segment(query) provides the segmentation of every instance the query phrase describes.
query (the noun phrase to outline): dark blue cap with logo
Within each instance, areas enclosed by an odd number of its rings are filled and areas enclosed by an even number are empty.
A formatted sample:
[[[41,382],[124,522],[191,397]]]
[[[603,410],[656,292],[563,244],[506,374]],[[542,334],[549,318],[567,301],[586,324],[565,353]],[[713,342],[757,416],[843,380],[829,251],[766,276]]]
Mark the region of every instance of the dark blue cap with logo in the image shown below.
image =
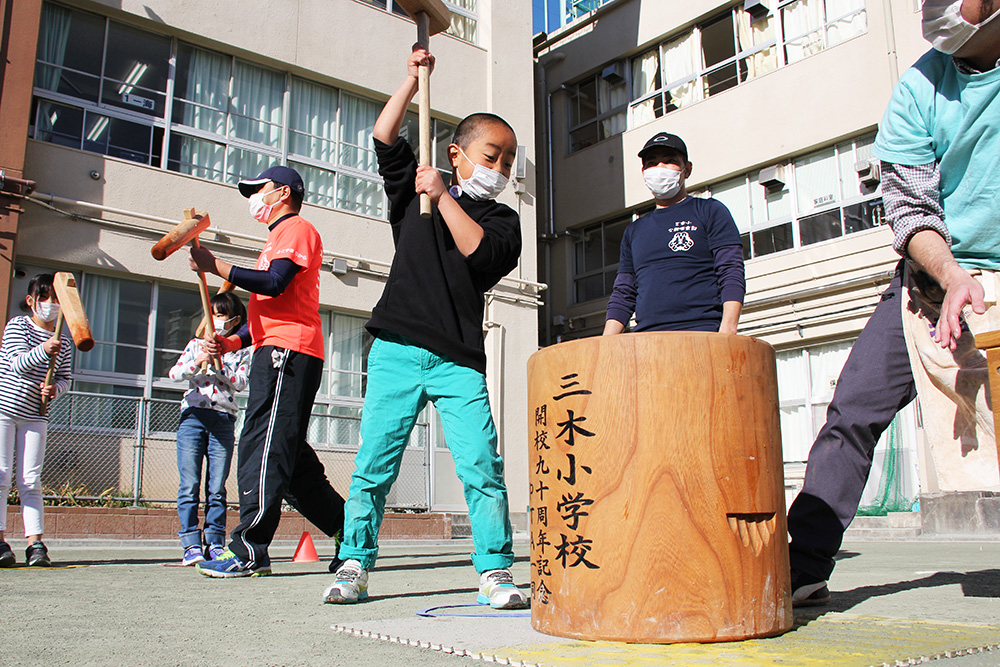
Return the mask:
[[[261,189],[263,185],[270,181],[279,186],[287,186],[300,196],[304,196],[304,184],[302,178],[294,169],[285,166],[277,165],[269,168],[260,173],[255,179],[247,179],[239,181],[238,186],[239,190],[244,197],[248,198]]]
[[[684,156],[686,161],[688,157],[688,152],[685,144],[681,138],[673,134],[661,131],[648,140],[638,154],[641,159],[650,151],[656,148],[665,148],[677,150]]]

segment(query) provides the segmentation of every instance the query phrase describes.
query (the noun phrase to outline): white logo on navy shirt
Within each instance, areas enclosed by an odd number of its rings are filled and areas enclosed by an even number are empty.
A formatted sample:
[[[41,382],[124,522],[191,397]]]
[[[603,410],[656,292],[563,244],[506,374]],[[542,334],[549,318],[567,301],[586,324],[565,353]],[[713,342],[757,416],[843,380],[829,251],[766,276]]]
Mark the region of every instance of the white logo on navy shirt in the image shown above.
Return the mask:
[[[694,241],[686,231],[677,231],[667,246],[674,252],[686,251],[690,250],[694,245]]]

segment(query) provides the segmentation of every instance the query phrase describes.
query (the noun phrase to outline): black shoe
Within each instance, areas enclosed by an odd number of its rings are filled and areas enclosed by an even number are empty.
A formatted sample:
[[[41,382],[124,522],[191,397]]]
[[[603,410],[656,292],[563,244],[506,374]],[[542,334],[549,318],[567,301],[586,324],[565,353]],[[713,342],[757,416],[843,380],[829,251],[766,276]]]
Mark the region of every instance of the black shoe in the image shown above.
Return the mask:
[[[831,601],[831,595],[826,580],[819,580],[815,578],[793,570],[791,574],[792,602],[792,607],[804,607],[825,605]]]
[[[8,568],[13,566],[16,562],[16,557],[13,551],[10,547],[9,544],[4,541],[0,541],[0,568]]]
[[[47,549],[41,541],[37,541],[27,546],[25,553],[27,567],[48,567],[52,564],[48,555]]]

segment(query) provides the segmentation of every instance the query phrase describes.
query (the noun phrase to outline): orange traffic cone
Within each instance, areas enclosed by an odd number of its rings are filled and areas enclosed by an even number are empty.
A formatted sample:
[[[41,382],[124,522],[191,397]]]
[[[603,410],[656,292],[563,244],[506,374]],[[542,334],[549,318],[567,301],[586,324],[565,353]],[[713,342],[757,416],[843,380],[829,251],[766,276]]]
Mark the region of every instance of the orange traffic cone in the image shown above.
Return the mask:
[[[312,539],[309,532],[307,531],[302,534],[299,542],[293,557],[293,562],[318,562],[319,558]]]

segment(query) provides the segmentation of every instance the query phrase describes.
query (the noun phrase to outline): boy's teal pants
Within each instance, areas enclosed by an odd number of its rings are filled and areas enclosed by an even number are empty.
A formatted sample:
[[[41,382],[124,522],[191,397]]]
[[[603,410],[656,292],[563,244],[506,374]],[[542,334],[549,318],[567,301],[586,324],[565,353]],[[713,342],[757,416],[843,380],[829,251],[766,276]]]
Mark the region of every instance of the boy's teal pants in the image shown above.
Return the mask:
[[[509,519],[507,491],[503,475],[503,462],[497,450],[497,436],[489,405],[485,376],[475,370],[462,366],[402,336],[383,331],[373,344],[368,359],[368,380],[361,424],[361,445],[355,459],[356,466],[345,507],[344,539],[339,550],[340,559],[356,559],[368,570],[374,565],[378,553],[377,538],[382,521],[386,496],[397,477],[404,452],[417,417],[428,400],[434,404],[441,418],[447,444],[453,457],[457,475],[462,483],[469,512],[474,545],[473,564],[478,572],[509,567],[513,562],[512,531]]]

